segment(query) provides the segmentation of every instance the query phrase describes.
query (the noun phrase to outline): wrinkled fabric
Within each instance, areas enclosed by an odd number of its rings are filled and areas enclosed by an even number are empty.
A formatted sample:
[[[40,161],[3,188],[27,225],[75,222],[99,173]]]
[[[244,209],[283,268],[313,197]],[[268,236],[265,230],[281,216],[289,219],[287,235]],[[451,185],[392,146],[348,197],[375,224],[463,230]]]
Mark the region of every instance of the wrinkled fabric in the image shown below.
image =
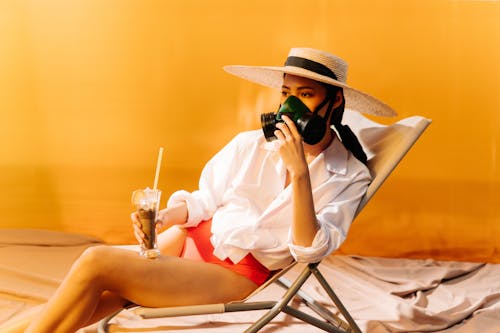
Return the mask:
[[[331,255],[319,264],[319,269],[364,333],[419,332],[460,333],[498,333],[500,320],[500,265],[466,262],[384,258]],[[95,245],[95,240],[82,238],[76,240],[73,234],[64,239],[62,234],[52,235],[34,230],[18,230],[19,236],[15,245],[11,240],[0,244],[0,333],[19,332],[16,328],[31,320],[42,309],[43,305],[54,292],[73,262],[87,246]],[[128,311],[123,311],[113,322],[111,332],[212,332],[217,333],[242,332],[263,313],[251,311],[144,320]],[[267,325],[264,330],[287,333],[324,332],[311,325],[281,313]],[[320,286],[312,276],[304,286],[303,290],[333,312],[338,312]],[[261,301],[278,300],[283,294],[283,289],[275,283],[254,296],[248,301]],[[304,265],[298,263],[285,276],[291,280],[299,274]],[[96,333],[96,324],[79,331],[79,333]],[[305,306],[293,301],[293,306],[299,306],[302,311],[311,312]],[[138,246],[125,247],[138,252]],[[27,243],[21,244],[24,239]]]
[[[168,205],[183,201],[187,203],[189,215],[186,227],[192,227],[204,220],[213,219],[211,242],[215,249],[214,253],[221,261],[227,258],[236,263],[249,253],[270,270],[282,268],[291,262],[292,258],[300,262],[314,262],[319,261],[339,247],[345,239],[357,207],[371,179],[369,170],[349,152],[344,147],[338,139],[334,139],[330,146],[313,160],[309,165],[310,175],[317,220],[320,227],[310,248],[295,245],[289,235],[292,218],[292,186],[285,187],[286,169],[276,149],[276,142],[266,142],[260,130],[241,133],[211,159],[204,168],[199,183],[199,189],[193,192],[181,191],[173,193],[169,200]]]

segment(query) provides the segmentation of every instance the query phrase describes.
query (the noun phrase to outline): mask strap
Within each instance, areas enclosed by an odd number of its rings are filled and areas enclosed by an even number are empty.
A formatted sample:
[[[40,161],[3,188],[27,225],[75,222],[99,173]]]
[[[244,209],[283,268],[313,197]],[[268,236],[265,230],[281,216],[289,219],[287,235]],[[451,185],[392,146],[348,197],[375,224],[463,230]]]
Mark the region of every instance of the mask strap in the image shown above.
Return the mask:
[[[324,117],[317,115],[325,120],[325,122],[326,122],[330,116],[333,110],[334,99],[329,96],[327,96],[324,101],[319,104],[315,109],[313,113],[316,115],[327,103],[329,103],[327,109],[326,113],[325,113]]]
[[[317,114],[329,101],[330,103],[323,119],[327,120],[333,108],[333,102],[335,98],[335,96],[334,92],[337,90],[333,90],[333,87],[328,85],[324,85],[327,87],[327,95],[323,101],[317,106],[313,112],[315,114]]]
[[[313,112],[315,114],[317,114],[327,103],[331,101],[331,100],[330,96],[327,95],[323,101],[317,106]],[[326,115],[325,120],[327,117]]]

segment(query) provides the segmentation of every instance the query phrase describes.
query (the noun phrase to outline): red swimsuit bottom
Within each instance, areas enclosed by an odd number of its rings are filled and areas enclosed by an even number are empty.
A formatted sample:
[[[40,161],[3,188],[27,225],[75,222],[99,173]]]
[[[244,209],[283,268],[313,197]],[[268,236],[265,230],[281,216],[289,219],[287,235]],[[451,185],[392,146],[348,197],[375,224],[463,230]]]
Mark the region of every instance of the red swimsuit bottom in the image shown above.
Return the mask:
[[[186,242],[181,257],[190,259],[201,260],[205,262],[219,265],[228,269],[236,273],[244,276],[260,286],[268,279],[272,272],[269,270],[253,257],[251,253],[247,254],[241,261],[236,264],[228,259],[222,261],[213,254],[214,249],[210,241],[211,233],[211,228],[212,220],[202,222],[196,227],[186,228],[187,232],[188,232]]]

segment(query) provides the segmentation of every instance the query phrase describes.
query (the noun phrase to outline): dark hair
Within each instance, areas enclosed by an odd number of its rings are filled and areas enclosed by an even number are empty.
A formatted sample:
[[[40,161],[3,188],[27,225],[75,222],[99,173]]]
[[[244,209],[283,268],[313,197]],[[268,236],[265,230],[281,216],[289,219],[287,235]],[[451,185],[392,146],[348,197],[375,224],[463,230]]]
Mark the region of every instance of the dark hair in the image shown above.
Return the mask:
[[[358,160],[365,164],[367,163],[367,157],[357,137],[352,131],[348,125],[341,124],[343,116],[345,107],[345,100],[342,88],[334,86],[327,85],[328,96],[327,98],[331,101],[328,107],[326,117],[331,111],[332,115],[330,118],[330,125],[333,125],[338,133],[343,144]],[[342,102],[336,109],[330,110],[335,100],[336,95],[339,90],[342,95]]]

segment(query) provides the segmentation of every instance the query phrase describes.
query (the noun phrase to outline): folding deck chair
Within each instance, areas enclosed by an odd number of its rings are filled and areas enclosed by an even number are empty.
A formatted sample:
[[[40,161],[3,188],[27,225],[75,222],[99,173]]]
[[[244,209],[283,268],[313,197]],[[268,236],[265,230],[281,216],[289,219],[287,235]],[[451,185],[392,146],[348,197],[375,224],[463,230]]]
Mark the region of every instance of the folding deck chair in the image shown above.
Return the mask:
[[[315,326],[327,332],[342,333],[352,332],[362,333],[358,326],[319,270],[319,262],[306,265],[292,283],[283,276],[295,263],[276,274],[244,300],[221,304],[215,304],[162,308],[154,308],[136,307],[130,310],[144,319],[150,318],[173,317],[206,314],[260,310],[268,310],[265,314],[256,320],[245,332],[252,333],[257,332],[279,314],[283,312]],[[391,125],[384,125],[377,123],[354,111],[345,110],[344,122],[349,125],[360,141],[368,157],[368,166],[372,175],[373,179],[360,203],[355,216],[357,216],[431,122],[431,120],[418,116],[403,119]],[[300,289],[312,274],[336,307],[341,316],[335,314]],[[248,301],[254,295],[273,283],[277,283],[286,290],[280,300],[252,302]],[[316,317],[297,309],[289,304],[292,299],[298,299],[321,318]],[[108,332],[109,321],[120,312],[104,319],[99,323],[98,332],[103,333]]]

